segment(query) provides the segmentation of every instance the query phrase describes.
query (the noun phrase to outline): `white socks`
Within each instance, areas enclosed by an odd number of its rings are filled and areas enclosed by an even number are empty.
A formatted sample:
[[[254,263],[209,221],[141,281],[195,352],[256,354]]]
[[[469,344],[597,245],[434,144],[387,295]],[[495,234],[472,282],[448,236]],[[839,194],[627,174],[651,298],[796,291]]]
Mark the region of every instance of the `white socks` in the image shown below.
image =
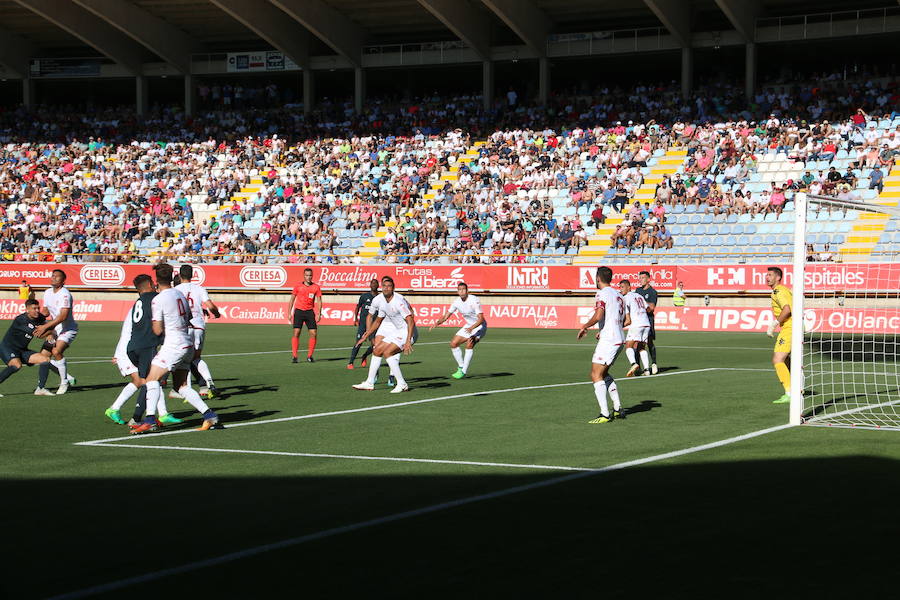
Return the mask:
[[[159,381],[148,381],[146,384],[147,391],[146,400],[146,406],[145,417],[155,416],[158,405],[162,395]]]
[[[466,349],[464,352],[464,357],[462,367],[463,372],[466,373],[468,372],[468,368],[470,364],[473,357],[474,351],[473,349]]]
[[[608,375],[603,380],[593,383],[595,393],[600,409],[602,416],[609,417],[609,410],[606,397],[607,393],[612,401],[614,411],[621,411],[621,405],[616,383],[612,377]]]
[[[625,352],[626,352],[626,356],[628,360],[631,365],[636,364],[636,362],[635,351],[633,347],[626,347]]]
[[[61,383],[67,383],[67,363],[65,357],[60,360],[52,360],[50,361],[53,366],[57,368],[60,378]]]
[[[374,384],[377,377],[378,370],[380,366],[383,359],[379,356],[372,355],[370,358],[368,378],[365,380],[369,383]]]
[[[386,359],[391,373],[395,378],[398,386],[406,386],[406,382],[400,369],[400,362],[401,354],[397,353]]]
[[[621,410],[621,405],[616,383],[614,379],[611,376],[607,375],[604,380],[608,394],[613,403],[613,409],[617,411]]]
[[[111,407],[114,410],[120,410],[124,404],[134,393],[138,388],[130,381],[123,389],[120,393]]]
[[[203,401],[198,392],[194,390],[188,385],[183,385],[178,391],[194,408],[202,414],[209,410],[209,406]]]
[[[200,374],[206,381],[208,387],[214,387],[214,383],[212,378],[211,373],[207,364],[204,360],[199,359],[196,364],[197,369]]]
[[[640,358],[643,368],[646,372],[650,367],[649,356],[649,352],[646,350],[640,350]]]
[[[609,411],[606,396],[606,385],[605,381],[599,381],[593,383],[596,398],[600,407],[601,415],[608,418],[610,414]]]
[[[463,353],[461,347],[452,347],[451,352],[459,367],[461,370],[463,367]]]

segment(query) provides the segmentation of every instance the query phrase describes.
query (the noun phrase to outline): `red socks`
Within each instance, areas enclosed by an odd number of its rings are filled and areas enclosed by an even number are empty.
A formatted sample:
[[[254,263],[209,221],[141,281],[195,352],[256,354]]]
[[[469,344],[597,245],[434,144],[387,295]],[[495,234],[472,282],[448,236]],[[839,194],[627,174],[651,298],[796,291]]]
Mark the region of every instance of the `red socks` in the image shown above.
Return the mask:
[[[316,344],[317,338],[312,336],[311,335],[308,341],[308,355],[310,358],[313,354]]]
[[[292,349],[292,354],[293,358],[297,358],[299,346],[299,338],[295,337],[292,337],[291,345]]]

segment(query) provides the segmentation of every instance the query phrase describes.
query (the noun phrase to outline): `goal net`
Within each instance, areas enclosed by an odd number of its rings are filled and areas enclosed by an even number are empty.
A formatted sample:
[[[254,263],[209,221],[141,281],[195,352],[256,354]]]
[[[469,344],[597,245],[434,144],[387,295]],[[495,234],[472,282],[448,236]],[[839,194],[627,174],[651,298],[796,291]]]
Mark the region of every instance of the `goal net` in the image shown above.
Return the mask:
[[[794,252],[794,314],[804,316],[793,320],[791,423],[824,426],[900,430],[900,370],[898,366],[898,334],[900,330],[900,235],[900,211],[887,200],[884,205],[842,201],[826,197],[798,194],[796,200],[797,219]],[[824,248],[829,241],[840,243],[839,248]],[[843,213],[838,221],[834,220],[834,212]],[[837,222],[839,227],[838,233],[829,224]]]

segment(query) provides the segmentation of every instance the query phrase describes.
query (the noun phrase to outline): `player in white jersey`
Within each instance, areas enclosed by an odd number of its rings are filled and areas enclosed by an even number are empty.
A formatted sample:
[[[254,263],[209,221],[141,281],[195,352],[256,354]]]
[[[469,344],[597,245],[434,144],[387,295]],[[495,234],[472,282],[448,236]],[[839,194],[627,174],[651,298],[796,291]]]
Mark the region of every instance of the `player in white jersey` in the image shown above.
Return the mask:
[[[473,356],[475,346],[487,333],[487,324],[479,300],[473,295],[469,295],[467,283],[460,282],[457,289],[459,298],[455,299],[448,310],[430,329],[431,330],[447,321],[453,313],[459,312],[466,324],[457,331],[450,343],[451,352],[458,365],[458,370],[450,376],[459,380],[466,375]],[[465,352],[459,347],[465,343]]]
[[[396,379],[396,386],[390,393],[400,393],[410,390],[399,367],[401,353],[410,354],[418,335],[413,312],[409,303],[402,295],[394,291],[395,287],[393,279],[386,276],[382,278],[382,293],[375,297],[371,304],[367,330],[356,343],[358,347],[371,335],[375,334],[375,344],[369,367],[368,379],[352,387],[361,390],[374,390],[378,369],[383,359],[387,361],[391,375]]]
[[[626,377],[633,377],[639,370],[636,358],[636,352],[639,353],[641,363],[643,367],[643,375],[650,375],[650,359],[647,344],[651,327],[646,303],[643,297],[631,290],[630,280],[622,279],[618,285],[625,302],[626,309],[630,323],[625,343],[625,352],[630,364]]]
[[[598,342],[592,358],[591,376],[596,398],[600,407],[600,416],[590,421],[591,425],[609,423],[614,418],[625,418],[625,412],[622,408],[616,384],[609,371],[621,349],[624,342],[623,328],[626,316],[624,299],[611,285],[613,272],[609,267],[598,267],[596,274],[596,284],[599,290],[595,297],[595,312],[589,321],[583,324],[577,335],[578,340],[582,338],[590,327],[599,323],[601,328],[597,336]],[[606,397],[607,393],[613,403],[613,412],[610,416]]]
[[[187,382],[190,366],[194,355],[193,338],[190,332],[191,315],[187,300],[180,291],[172,287],[173,269],[171,265],[163,263],[154,267],[159,294],[152,299],[152,328],[154,335],[164,335],[164,341],[151,363],[150,369],[146,378],[147,404],[143,423],[131,429],[134,434],[156,431],[158,427],[156,416],[158,409],[160,414],[167,414],[165,401],[159,381],[171,371],[173,379],[173,387],[197,410],[203,414],[203,425],[198,429],[207,430],[218,425],[218,417]]]
[[[73,315],[73,298],[71,292],[65,287],[66,275],[64,271],[55,268],[51,275],[51,287],[44,291],[42,314],[49,317],[49,321],[35,332],[35,337],[41,337],[43,333],[51,329],[55,330],[54,341],[48,340],[42,348],[41,352],[50,357],[50,361],[41,365],[38,372],[38,384],[34,395],[53,395],[46,387],[47,380],[51,367],[60,375],[60,385],[55,394],[61,395],[66,393],[70,384],[75,384],[75,378],[67,373],[67,362],[64,356],[66,349],[71,345],[78,333],[78,326]]]
[[[218,395],[208,364],[202,359],[202,352],[205,340],[206,324],[205,311],[216,318],[220,318],[220,313],[218,308],[210,298],[205,288],[191,281],[193,277],[193,269],[192,265],[184,264],[179,269],[179,274],[182,282],[175,287],[187,298],[192,313],[191,324],[195,351],[191,371],[198,380],[204,380],[205,384],[199,390],[200,394],[212,398]]]

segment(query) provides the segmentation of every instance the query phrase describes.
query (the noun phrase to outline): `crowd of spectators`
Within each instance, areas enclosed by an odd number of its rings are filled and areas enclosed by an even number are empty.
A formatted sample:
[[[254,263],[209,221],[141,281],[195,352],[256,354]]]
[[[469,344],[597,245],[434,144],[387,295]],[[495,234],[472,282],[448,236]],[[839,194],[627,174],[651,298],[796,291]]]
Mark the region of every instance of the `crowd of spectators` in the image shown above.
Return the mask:
[[[793,90],[764,89],[749,103],[739,101],[733,86],[711,86],[689,103],[681,100],[673,86],[638,86],[630,90],[608,89],[592,97],[555,98],[547,107],[520,105],[514,96],[485,112],[478,97],[426,98],[398,107],[375,101],[359,116],[345,103],[322,105],[310,119],[298,111],[255,108],[205,110],[192,119],[167,109],[140,120],[125,111],[70,112],[48,109],[0,113],[0,257],[6,260],[147,260],[160,256],[193,261],[360,261],[358,247],[343,242],[370,238],[386,223],[395,223],[379,243],[388,261],[530,262],[543,255],[575,255],[597,225],[621,210],[626,218],[611,239],[612,246],[644,250],[674,247],[666,213],[675,205],[691,205],[712,214],[780,213],[794,191],[803,190],[856,200],[856,184],[864,177],[868,188],[879,190],[897,155],[900,127],[878,134],[874,124],[900,115],[897,91],[892,80],[863,82],[840,81]],[[778,153],[797,166],[848,155],[855,163],[847,169],[809,169],[797,180],[775,181],[761,193],[752,191],[750,181],[764,155]],[[657,185],[652,203],[632,199],[644,181],[647,163],[654,153],[675,146],[687,149],[686,168]],[[452,165],[458,177],[433,191],[431,184]],[[487,139],[472,162],[459,161],[476,139]],[[238,194],[256,176],[264,182],[258,192]]]

